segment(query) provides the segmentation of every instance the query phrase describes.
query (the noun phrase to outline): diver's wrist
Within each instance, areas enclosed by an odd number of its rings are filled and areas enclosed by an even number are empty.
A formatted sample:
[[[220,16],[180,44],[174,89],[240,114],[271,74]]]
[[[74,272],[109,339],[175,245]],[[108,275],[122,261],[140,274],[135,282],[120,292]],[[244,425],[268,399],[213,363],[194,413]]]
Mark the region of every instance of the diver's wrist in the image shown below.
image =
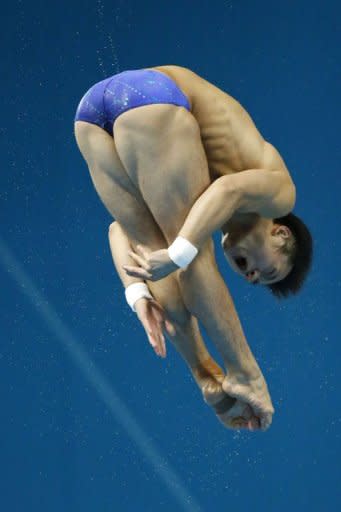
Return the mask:
[[[129,285],[125,290],[125,295],[127,302],[133,311],[136,312],[135,305],[138,300],[142,298],[153,299],[153,297],[150,292],[146,283],[142,282],[136,282]]]
[[[179,235],[169,247],[168,252],[169,257],[179,268],[183,268],[187,266],[191,263],[198,253],[198,249],[190,242],[186,239],[180,236]]]

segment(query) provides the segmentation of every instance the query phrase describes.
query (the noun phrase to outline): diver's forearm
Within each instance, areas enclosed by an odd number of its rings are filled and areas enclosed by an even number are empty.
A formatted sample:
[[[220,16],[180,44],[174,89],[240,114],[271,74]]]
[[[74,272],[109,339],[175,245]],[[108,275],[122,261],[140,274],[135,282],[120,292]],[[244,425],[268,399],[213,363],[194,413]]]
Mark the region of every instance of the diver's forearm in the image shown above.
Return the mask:
[[[109,243],[113,261],[116,269],[123,285],[125,289],[132,283],[142,282],[142,279],[130,276],[122,269],[123,264],[130,265],[135,263],[128,254],[128,251],[132,250],[129,239],[128,238],[118,222],[115,222],[110,225],[109,230]]]
[[[178,235],[186,239],[198,248],[202,247],[212,234],[230,219],[238,207],[240,202],[240,192],[233,185],[229,176],[223,176],[210,185],[206,191],[199,197],[192,207]]]

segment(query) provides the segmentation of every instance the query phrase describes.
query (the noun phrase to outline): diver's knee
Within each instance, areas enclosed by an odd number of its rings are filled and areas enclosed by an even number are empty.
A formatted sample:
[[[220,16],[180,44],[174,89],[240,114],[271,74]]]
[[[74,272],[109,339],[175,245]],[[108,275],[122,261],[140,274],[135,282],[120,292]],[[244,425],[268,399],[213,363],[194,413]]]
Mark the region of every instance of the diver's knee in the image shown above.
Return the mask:
[[[214,243],[210,238],[206,243],[200,250],[196,257],[189,266],[186,267],[177,271],[177,278],[180,289],[182,293],[187,286],[193,284],[196,279],[201,279],[205,277],[210,269],[216,268],[216,264],[214,252]]]
[[[159,287],[158,288],[157,283],[152,283],[150,286],[153,295],[157,302],[162,306],[165,311],[167,316],[170,320],[179,324],[180,325],[185,325],[189,321],[191,316],[189,312],[186,308],[183,300],[179,292],[178,286],[175,289],[174,285],[169,287],[165,286]]]
[[[163,306],[169,319],[174,322],[180,325],[184,325],[188,323],[190,319],[190,312],[186,308],[184,303],[182,299],[181,300],[173,298],[168,298],[163,301]]]
[[[205,294],[207,289],[210,288],[210,284],[218,270],[215,259],[213,242],[209,242],[199,253],[193,262],[187,267],[178,271],[177,274],[177,278],[180,291],[182,297],[186,308],[193,316],[198,316],[201,310],[202,294]]]

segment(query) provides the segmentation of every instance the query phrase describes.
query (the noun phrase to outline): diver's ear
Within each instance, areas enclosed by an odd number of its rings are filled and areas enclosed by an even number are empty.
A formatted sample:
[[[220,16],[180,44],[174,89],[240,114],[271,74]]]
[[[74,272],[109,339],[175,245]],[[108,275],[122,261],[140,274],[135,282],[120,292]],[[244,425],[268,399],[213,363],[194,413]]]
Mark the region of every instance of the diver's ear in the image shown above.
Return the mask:
[[[277,236],[281,236],[286,239],[290,237],[291,235],[291,231],[287,226],[283,225],[276,225],[272,231],[272,235]]]

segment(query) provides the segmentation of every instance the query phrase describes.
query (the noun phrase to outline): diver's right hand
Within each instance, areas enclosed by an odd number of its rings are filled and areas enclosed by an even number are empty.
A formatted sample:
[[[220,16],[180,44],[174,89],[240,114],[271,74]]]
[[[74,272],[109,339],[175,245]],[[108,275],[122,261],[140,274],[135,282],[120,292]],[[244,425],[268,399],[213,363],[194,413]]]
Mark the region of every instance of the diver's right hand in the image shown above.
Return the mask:
[[[144,328],[150,343],[158,356],[165,358],[166,356],[166,346],[163,331],[164,330],[171,336],[175,336],[175,329],[172,323],[168,320],[165,312],[161,305],[156,300],[143,297],[135,302],[134,306],[138,317]]]

